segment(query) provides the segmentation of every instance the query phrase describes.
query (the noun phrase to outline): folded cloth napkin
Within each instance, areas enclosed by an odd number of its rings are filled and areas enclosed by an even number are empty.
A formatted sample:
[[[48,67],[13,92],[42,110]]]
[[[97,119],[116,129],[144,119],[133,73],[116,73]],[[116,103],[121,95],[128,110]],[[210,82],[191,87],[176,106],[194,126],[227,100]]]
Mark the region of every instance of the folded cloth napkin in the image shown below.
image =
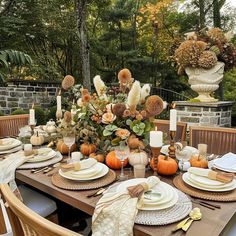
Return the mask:
[[[68,171],[73,170],[77,171],[91,168],[91,167],[97,163],[97,160],[93,158],[88,158],[88,159],[80,161],[67,164],[61,164],[60,166],[62,171],[64,172]]]
[[[236,171],[236,154],[235,154],[231,152],[230,152],[226,154],[221,157],[222,158],[216,159],[216,164],[217,162],[219,166],[220,163],[220,166],[227,169],[232,169],[230,170]]]
[[[25,156],[23,151],[19,151],[19,152],[11,154],[5,159],[1,161],[0,162],[0,183],[8,183],[13,192],[15,193],[18,198],[22,200],[20,193],[17,188],[17,186],[15,182],[15,172],[16,168],[23,164],[25,162],[32,157],[27,157]]]
[[[234,178],[234,174],[223,172],[213,171],[209,169],[206,169],[194,167],[190,167],[188,170],[189,173],[205,177],[210,179],[219,181],[224,183],[228,183],[231,182]]]
[[[93,236],[129,236],[133,235],[133,229],[134,221],[138,211],[137,206],[138,202],[142,200],[141,194],[145,191],[147,191],[160,182],[159,178],[152,176],[147,178],[146,182],[138,185],[134,186],[128,188],[128,192],[111,192],[108,190],[98,202],[95,209],[92,219],[92,228]]]

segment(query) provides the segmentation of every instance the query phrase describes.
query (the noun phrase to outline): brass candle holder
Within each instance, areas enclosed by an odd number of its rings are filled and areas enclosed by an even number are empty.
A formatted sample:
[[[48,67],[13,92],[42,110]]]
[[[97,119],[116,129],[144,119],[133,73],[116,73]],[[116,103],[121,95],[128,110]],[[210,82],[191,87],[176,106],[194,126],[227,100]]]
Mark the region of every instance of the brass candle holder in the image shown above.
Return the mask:
[[[158,157],[160,154],[161,147],[151,147],[153,162],[153,167],[154,171],[153,175],[156,176],[158,175],[157,170],[158,161]]]
[[[56,113],[56,117],[58,121],[62,118],[62,110],[57,110]]]
[[[176,149],[174,145],[175,143],[175,141],[176,131],[170,131],[170,145],[168,149],[170,151],[168,152],[169,156],[170,157],[174,159],[176,159],[176,157],[175,153]]]

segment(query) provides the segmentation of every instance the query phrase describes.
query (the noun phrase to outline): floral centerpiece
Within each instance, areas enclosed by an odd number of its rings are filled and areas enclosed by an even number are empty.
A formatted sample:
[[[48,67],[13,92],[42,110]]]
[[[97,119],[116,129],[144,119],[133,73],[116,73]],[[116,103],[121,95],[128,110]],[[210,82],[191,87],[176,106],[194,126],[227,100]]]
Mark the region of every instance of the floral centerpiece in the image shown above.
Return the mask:
[[[66,131],[69,127],[75,131],[80,144],[94,144],[98,150],[107,153],[122,142],[126,142],[132,150],[137,150],[144,149],[148,143],[149,135],[149,131],[153,129],[153,119],[161,113],[164,105],[162,99],[158,96],[154,95],[150,96],[150,87],[147,83],[141,87],[140,82],[133,79],[131,73],[128,69],[123,69],[118,73],[119,87],[107,87],[99,76],[95,76],[93,80],[94,87],[96,92],[91,94],[86,88],[80,88],[80,93],[81,97],[77,100],[76,112],[71,120],[62,119],[59,126],[59,129]]]
[[[205,102],[218,101],[209,94],[218,89],[219,85],[223,78],[223,74],[224,70],[229,70],[236,66],[236,50],[234,46],[229,42],[231,38],[231,34],[229,33],[225,34],[221,29],[217,28],[213,28],[207,31],[203,30],[199,32],[192,32],[187,34],[187,39],[176,49],[174,57],[179,66],[178,73],[181,74],[185,71],[189,77],[189,82],[193,90],[199,93],[199,95],[196,99]]]

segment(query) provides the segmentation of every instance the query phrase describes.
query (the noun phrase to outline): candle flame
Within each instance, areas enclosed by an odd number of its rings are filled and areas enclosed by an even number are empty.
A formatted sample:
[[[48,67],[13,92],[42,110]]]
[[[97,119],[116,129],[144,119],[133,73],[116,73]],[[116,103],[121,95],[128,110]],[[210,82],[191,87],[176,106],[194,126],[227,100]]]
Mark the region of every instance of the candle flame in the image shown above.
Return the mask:
[[[33,102],[32,107],[32,109],[34,109],[34,105],[35,106]]]
[[[174,102],[170,104],[170,109],[175,109],[176,107],[176,102],[175,104]]]

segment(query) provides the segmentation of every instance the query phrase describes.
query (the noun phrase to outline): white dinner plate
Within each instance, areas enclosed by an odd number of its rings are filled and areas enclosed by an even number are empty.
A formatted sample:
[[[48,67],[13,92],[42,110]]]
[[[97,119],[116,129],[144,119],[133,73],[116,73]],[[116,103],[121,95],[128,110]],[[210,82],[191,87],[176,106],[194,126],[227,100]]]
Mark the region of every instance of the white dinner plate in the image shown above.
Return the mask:
[[[12,138],[5,138],[0,140],[4,141],[3,142],[3,144],[0,144],[0,151],[4,151],[15,148],[16,147],[22,144],[23,143],[19,140]]]
[[[0,155],[13,153],[18,151],[22,150],[22,145],[21,145],[14,147],[14,148],[2,151],[0,151]]]
[[[201,180],[199,181],[195,180],[198,179],[198,180],[201,179],[197,177],[201,177],[202,176],[198,176],[196,177],[198,178],[193,177],[193,174],[189,174],[188,178],[189,178],[190,181],[197,185],[201,187],[213,189],[213,190],[216,189],[222,189],[230,187],[234,185],[234,182],[232,181],[228,183],[223,183],[219,181],[211,180],[207,178],[202,177],[202,178],[210,180],[208,181]],[[213,181],[221,183],[217,185],[215,183],[213,184],[212,185]]]
[[[109,168],[105,165],[101,163],[97,163],[97,164],[102,166],[102,171],[93,176],[89,177],[85,177],[70,175],[69,173],[69,175],[65,172],[63,172],[60,168],[59,173],[62,177],[63,177],[67,179],[79,181],[83,181],[94,180],[100,178],[104,176],[109,172]]]
[[[236,173],[236,170],[229,169],[221,167],[219,167],[213,164],[213,167],[220,170],[227,172],[234,173]]]
[[[153,189],[161,193],[161,195],[160,199],[156,198],[156,202],[154,202],[144,198],[144,204],[142,207],[138,207],[138,209],[143,210],[158,210],[165,209],[171,207],[177,203],[178,199],[178,195],[176,190],[171,186],[163,182],[160,182],[160,183],[154,186]],[[147,178],[138,178],[136,179],[131,179],[123,182],[119,185],[117,186],[116,191],[117,192],[128,192],[127,187],[136,185],[141,183],[146,182]]]
[[[187,172],[183,174],[182,178],[184,182],[193,187],[198,189],[207,191],[216,192],[223,192],[232,190],[236,188],[236,181],[234,180],[232,181],[232,185],[227,187],[217,188],[214,186],[205,186],[201,184],[194,182],[194,180],[193,180],[189,177],[189,173]],[[218,185],[217,187],[219,187]]]
[[[26,161],[30,163],[35,162],[40,162],[48,160],[52,158],[56,155],[56,152],[50,148],[41,148],[39,149],[38,150],[38,154],[34,155],[33,155],[31,159],[30,159]]]
[[[103,165],[100,165],[98,162],[91,167],[89,169],[85,169],[77,171],[73,170],[64,172],[67,175],[83,178],[91,177],[92,176],[96,175],[102,171],[103,169]]]
[[[189,154],[187,159],[184,160],[190,159],[192,155],[198,155],[199,153],[198,149],[195,148],[190,146],[187,146],[183,148],[188,151]],[[169,150],[168,149],[169,145],[165,145],[161,148],[160,152],[166,155],[168,155]],[[178,156],[178,154],[176,151],[176,157],[177,159],[181,159],[181,156]]]
[[[225,183],[215,180],[210,179],[206,177],[190,173],[189,174],[189,178],[193,180],[198,183],[205,185],[214,186],[219,186],[223,187],[221,186],[226,184]]]

